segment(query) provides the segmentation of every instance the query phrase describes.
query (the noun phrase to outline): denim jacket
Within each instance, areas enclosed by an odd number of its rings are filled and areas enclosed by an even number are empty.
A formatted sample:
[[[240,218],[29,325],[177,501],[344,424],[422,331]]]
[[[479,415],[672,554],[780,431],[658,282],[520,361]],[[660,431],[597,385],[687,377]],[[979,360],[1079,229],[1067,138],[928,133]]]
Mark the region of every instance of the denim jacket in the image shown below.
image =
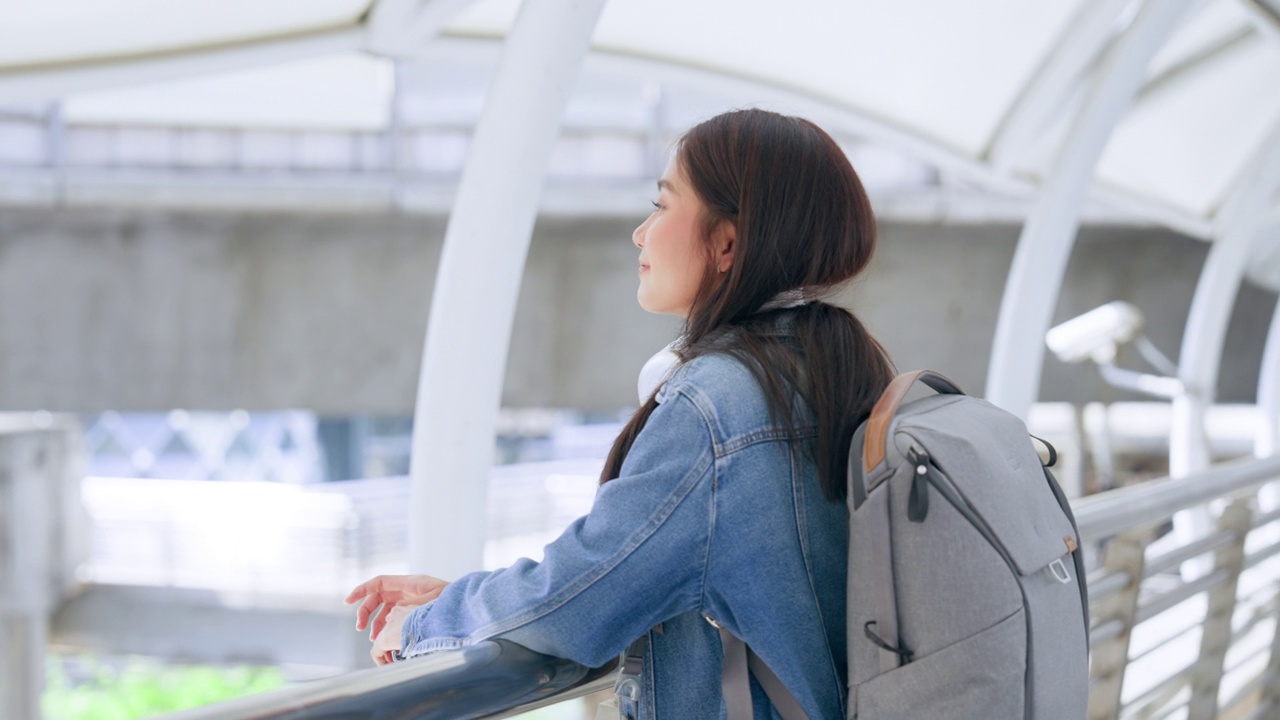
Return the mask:
[[[845,717],[845,587],[848,539],[846,506],[822,498],[815,465],[804,452],[792,454],[793,439],[772,424],[763,392],[745,365],[725,354],[709,354],[681,366],[658,392],[660,403],[633,444],[618,478],[601,486],[591,510],[547,547],[542,563],[523,559],[506,569],[468,574],[449,585],[436,600],[413,611],[405,622],[402,639],[405,656],[459,647],[498,635],[540,652],[598,667],[623,652],[634,639],[648,632],[651,638],[641,677],[640,718],[713,718],[724,716],[721,694],[722,651],[718,631],[705,620],[710,617],[746,642],[786,685],[812,719]],[[755,717],[776,717],[767,699],[753,679]],[[811,415],[802,407],[796,423],[801,437],[813,435]]]

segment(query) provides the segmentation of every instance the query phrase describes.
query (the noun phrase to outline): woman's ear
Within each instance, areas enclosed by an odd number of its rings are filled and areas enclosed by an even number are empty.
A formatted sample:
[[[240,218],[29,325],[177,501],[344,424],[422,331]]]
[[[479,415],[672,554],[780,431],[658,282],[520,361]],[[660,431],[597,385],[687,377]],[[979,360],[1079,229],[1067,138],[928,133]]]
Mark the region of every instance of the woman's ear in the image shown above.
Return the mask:
[[[718,273],[725,273],[733,265],[736,243],[736,226],[728,221],[723,221],[716,228],[712,236],[714,262]]]

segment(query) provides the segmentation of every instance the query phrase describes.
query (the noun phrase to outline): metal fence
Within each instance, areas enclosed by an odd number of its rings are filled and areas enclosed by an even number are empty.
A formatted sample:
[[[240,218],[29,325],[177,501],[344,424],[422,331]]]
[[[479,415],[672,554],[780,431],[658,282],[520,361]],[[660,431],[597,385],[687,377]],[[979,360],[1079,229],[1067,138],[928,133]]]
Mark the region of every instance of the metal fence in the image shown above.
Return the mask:
[[[1093,620],[1089,720],[1123,718],[1202,720],[1206,718],[1260,719],[1280,717],[1280,520],[1277,486],[1280,475],[1280,457],[1227,462],[1190,477],[1152,481],[1079,500],[1074,505],[1086,551],[1091,559],[1090,602]],[[547,691],[546,657],[503,652],[486,644],[467,655],[440,654],[433,662],[407,663],[391,672],[374,669],[196,711],[181,717],[307,718],[330,717],[339,699],[354,718],[394,697],[412,697],[421,703],[447,694],[458,706],[436,705],[429,717],[470,717],[463,682],[441,684],[441,666],[458,679],[457,668],[476,663],[506,665],[502,676],[539,679],[524,696],[510,698],[507,710],[486,709],[487,717],[505,717],[530,708],[572,699],[608,686],[609,676],[591,676],[583,670],[566,688]],[[1216,519],[1216,527],[1206,535],[1185,538],[1168,530],[1175,513],[1205,507]]]
[[[1191,477],[1150,482],[1081,500],[1076,506],[1083,539],[1098,560],[1090,579],[1090,600],[1093,616],[1089,718],[1106,718],[1280,718],[1280,634],[1276,634],[1280,605],[1280,508],[1274,483],[1280,476],[1280,458],[1228,462]],[[1190,538],[1166,531],[1174,514],[1207,508],[1216,519],[1211,533]]]

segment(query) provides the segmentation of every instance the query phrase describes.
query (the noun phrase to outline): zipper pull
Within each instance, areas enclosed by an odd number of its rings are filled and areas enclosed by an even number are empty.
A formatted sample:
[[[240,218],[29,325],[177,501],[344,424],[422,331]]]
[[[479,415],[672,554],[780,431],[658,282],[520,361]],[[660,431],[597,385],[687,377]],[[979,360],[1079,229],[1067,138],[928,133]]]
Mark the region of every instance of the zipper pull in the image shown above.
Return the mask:
[[[929,507],[928,476],[932,469],[928,455],[923,451],[917,449],[913,446],[907,455],[913,466],[912,483],[908,503],[908,519],[913,522],[920,523],[924,521],[927,516]]]

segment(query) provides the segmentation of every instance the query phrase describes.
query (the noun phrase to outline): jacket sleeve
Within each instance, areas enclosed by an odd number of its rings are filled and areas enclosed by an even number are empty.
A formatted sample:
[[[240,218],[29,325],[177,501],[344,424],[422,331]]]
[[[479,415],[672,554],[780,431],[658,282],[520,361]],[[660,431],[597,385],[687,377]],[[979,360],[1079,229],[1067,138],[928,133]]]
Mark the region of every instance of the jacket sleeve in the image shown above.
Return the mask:
[[[589,514],[571,524],[559,538],[546,547],[543,562],[522,559],[507,569],[469,574],[450,584],[436,600],[415,610],[405,622],[402,637],[405,656],[463,646],[498,635],[543,653],[597,667],[623,651],[630,642],[665,619],[701,607],[713,508],[714,448],[709,426],[697,406],[681,393],[669,392],[665,401],[656,408],[630,450],[619,477],[600,488]]]

